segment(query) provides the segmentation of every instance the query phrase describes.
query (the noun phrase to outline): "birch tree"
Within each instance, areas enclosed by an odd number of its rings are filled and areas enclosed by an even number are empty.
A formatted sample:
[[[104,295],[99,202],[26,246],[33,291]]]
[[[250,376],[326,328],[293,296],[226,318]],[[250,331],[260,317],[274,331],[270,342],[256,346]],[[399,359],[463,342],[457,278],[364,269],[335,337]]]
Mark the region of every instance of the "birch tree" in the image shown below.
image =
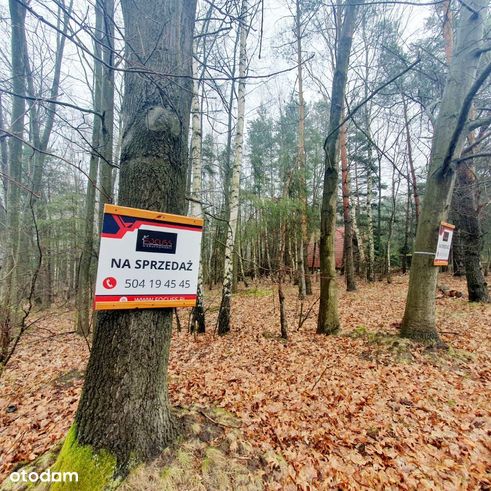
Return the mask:
[[[242,0],[239,28],[239,76],[238,93],[237,120],[234,144],[234,157],[229,194],[229,207],[230,213],[227,225],[227,233],[224,260],[224,276],[222,290],[222,296],[218,319],[218,334],[223,335],[230,331],[231,303],[233,276],[233,258],[237,228],[239,207],[240,180],[243,152],[243,141],[245,106],[245,95],[246,83],[245,79],[247,67],[247,39],[248,33],[247,22],[248,0]]]
[[[310,241],[308,229],[308,209],[307,196],[306,173],[305,129],[305,105],[303,85],[303,69],[302,42],[303,36],[302,29],[304,28],[302,20],[301,0],[295,0],[295,29],[297,60],[298,100],[298,125],[297,154],[296,158],[298,175],[300,207],[300,245],[298,253],[299,287],[299,295],[300,299],[304,299],[306,295],[310,295],[312,292],[311,280],[307,264],[307,249]]]
[[[194,59],[193,66],[194,81],[193,83],[192,114],[191,151],[192,171],[192,185],[191,194],[190,215],[202,219],[203,215],[201,202],[202,198],[202,130],[200,100],[200,90],[201,86],[198,74],[198,63]],[[197,295],[197,302],[192,314],[192,330],[201,333],[205,333],[205,315],[203,297],[204,292],[203,285],[203,273],[201,264],[200,263],[198,276]]]
[[[356,285],[354,271],[353,238],[353,227],[352,210],[350,198],[349,168],[348,166],[347,139],[347,126],[345,122],[340,130],[340,149],[342,176],[342,194],[343,208],[344,230],[344,265],[347,291],[356,291]]]

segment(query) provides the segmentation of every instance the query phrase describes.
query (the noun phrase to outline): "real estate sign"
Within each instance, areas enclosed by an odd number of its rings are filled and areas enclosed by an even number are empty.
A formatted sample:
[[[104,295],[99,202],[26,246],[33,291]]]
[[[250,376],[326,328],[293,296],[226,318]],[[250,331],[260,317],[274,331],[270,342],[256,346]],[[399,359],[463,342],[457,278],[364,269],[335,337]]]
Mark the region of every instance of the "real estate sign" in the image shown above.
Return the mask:
[[[450,250],[455,226],[444,222],[441,222],[439,230],[439,234],[437,248],[434,260],[434,266],[444,266],[448,265],[449,259]]]
[[[103,226],[101,236],[94,304],[95,310],[132,309],[194,306],[196,302],[197,286],[203,224],[202,219],[105,204]]]

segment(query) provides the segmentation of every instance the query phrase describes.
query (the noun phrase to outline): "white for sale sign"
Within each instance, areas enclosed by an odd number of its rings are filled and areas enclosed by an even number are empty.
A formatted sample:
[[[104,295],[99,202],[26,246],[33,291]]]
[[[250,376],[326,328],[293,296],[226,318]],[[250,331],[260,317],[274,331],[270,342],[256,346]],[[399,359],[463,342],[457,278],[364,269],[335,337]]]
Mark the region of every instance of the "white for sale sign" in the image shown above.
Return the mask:
[[[434,266],[444,266],[448,265],[449,261],[449,257],[453,234],[455,227],[454,225],[443,222],[441,222],[439,230],[439,235],[438,239],[437,248],[434,260]]]
[[[197,287],[203,224],[202,219],[105,204],[103,226],[101,236],[94,306],[95,310],[132,309],[195,306],[196,302]]]

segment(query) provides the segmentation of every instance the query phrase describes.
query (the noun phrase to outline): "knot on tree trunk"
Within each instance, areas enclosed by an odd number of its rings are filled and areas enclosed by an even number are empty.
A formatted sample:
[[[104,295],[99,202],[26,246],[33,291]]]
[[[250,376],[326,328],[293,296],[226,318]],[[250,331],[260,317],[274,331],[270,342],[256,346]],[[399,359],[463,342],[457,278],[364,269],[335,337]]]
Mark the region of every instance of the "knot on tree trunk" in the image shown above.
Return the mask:
[[[146,126],[150,131],[159,132],[168,132],[175,137],[179,136],[181,129],[180,119],[178,117],[175,113],[162,106],[154,106],[147,111],[146,118]]]

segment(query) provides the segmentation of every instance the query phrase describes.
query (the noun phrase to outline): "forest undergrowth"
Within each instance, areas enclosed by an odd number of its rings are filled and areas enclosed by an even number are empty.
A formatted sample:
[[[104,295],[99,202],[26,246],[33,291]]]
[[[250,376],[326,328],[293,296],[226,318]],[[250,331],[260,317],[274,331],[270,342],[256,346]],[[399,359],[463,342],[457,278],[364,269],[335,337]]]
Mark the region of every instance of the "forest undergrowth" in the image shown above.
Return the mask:
[[[448,350],[434,350],[397,337],[407,289],[407,277],[394,275],[392,283],[360,284],[357,292],[340,294],[341,333],[330,337],[315,335],[317,303],[299,330],[298,326],[299,304],[296,287],[286,287],[289,341],[279,338],[279,311],[275,286],[266,282],[240,289],[234,298],[232,333],[220,338],[213,332],[220,299],[219,289],[207,292],[207,334],[198,336],[187,333],[188,310],[179,310],[182,332],[174,331],[169,368],[169,385],[172,402],[177,406],[220,407],[237,416],[245,439],[261,454],[265,474],[275,472],[282,479],[266,485],[274,489],[362,489],[366,488],[437,489],[489,489],[491,485],[490,401],[491,363],[490,339],[491,307],[467,302],[466,295],[460,297],[437,293],[437,324]],[[33,461],[65,436],[73,420],[83,382],[83,373],[89,354],[87,342],[73,333],[74,311],[61,307],[48,313],[36,313],[42,318],[25,336],[0,381],[0,482],[21,464]],[[441,274],[440,279],[451,291],[466,292],[465,280]],[[304,314],[318,299],[318,283],[314,283],[314,294],[304,301]],[[284,457],[267,459],[268,454]]]

